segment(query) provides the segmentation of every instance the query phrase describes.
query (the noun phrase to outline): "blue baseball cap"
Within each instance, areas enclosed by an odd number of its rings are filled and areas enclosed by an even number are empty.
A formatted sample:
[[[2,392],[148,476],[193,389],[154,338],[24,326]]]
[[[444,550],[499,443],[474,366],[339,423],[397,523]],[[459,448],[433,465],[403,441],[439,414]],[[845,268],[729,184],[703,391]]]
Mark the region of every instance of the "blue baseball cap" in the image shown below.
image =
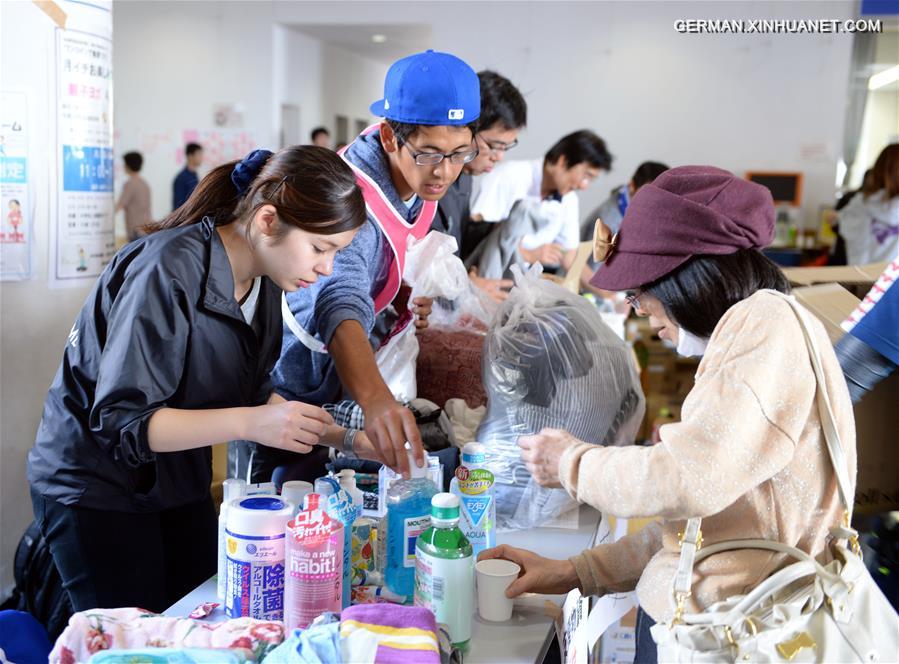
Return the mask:
[[[476,72],[464,61],[450,54],[429,50],[402,59],[394,63],[387,72],[384,88],[384,98],[373,103],[369,108],[373,115],[404,123],[435,126],[457,126],[470,124],[480,116],[480,84]]]

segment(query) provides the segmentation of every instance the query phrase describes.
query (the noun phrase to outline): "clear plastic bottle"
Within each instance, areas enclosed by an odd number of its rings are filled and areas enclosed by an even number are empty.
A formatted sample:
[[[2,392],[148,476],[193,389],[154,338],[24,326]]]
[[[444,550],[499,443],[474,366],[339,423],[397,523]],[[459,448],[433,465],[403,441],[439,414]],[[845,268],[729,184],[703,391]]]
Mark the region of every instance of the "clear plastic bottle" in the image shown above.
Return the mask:
[[[387,492],[387,535],[385,581],[387,588],[397,595],[411,597],[414,591],[415,563],[415,546],[418,536],[430,526],[431,499],[438,491],[436,486],[428,476],[428,467],[417,467],[410,448],[407,451],[411,479],[402,479],[393,483]]]
[[[458,496],[460,501],[460,516],[459,527],[471,544],[475,555],[486,549],[496,546],[496,505],[494,493],[494,477],[491,471],[486,468],[486,448],[482,443],[470,442],[463,447],[461,455],[461,464],[456,470],[455,475],[450,484],[450,492]]]
[[[416,545],[416,557],[414,603],[432,611],[438,623],[446,624],[454,647],[466,649],[471,636],[471,624],[474,607],[474,560],[472,546],[459,527],[460,515],[460,499],[455,493],[439,493],[432,497],[431,526],[418,537]]]

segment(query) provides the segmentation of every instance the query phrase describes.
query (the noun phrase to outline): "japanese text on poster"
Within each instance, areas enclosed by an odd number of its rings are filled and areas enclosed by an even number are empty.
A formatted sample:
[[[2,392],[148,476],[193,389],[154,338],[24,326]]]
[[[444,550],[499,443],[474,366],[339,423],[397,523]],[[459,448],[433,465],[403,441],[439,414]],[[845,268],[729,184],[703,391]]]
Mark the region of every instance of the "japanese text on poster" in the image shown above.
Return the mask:
[[[2,92],[0,96],[0,280],[22,280],[32,278],[32,255],[33,237],[32,210],[30,196],[30,176],[28,158],[28,122],[26,97],[24,93]]]
[[[57,100],[58,116],[57,151],[58,157],[57,223],[55,230],[55,255],[53,280],[58,284],[98,275],[115,253],[114,224],[112,125],[112,61],[111,40],[106,36],[71,29],[57,32],[58,76]]]

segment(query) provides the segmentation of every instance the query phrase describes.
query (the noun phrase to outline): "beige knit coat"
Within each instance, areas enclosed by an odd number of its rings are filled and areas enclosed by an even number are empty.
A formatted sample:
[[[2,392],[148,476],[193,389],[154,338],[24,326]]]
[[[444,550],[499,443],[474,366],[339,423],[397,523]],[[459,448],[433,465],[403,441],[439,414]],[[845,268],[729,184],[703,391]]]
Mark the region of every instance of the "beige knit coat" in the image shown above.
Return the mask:
[[[791,307],[772,293],[759,292],[730,308],[717,325],[697,372],[695,385],[683,404],[681,421],[660,427],[661,443],[651,447],[600,447],[584,443],[568,449],[560,460],[560,480],[575,499],[620,518],[660,516],[660,521],[613,544],[599,546],[572,557],[584,594],[637,590],[640,605],[656,620],[669,620],[673,613],[671,588],[679,553],[678,538],[687,518],[702,517],[704,544],[739,538],[766,538],[794,546],[827,561],[828,530],[840,522],[842,511],[814,400],[816,383],[801,328]],[[783,555],[765,551],[741,550],[714,555],[696,566],[691,611],[733,595],[744,593],[789,561]],[[854,490],[856,470],[855,426],[850,398],[839,364],[823,326],[809,314],[822,357],[826,385]]]

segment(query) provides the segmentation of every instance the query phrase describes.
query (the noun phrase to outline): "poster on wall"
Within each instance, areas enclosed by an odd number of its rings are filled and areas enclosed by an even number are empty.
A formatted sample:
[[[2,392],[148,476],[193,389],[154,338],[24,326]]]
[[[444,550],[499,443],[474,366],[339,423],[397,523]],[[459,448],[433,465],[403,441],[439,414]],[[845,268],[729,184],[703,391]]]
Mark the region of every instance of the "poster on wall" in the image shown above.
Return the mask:
[[[0,92],[0,280],[13,281],[30,279],[33,275],[33,219],[28,152],[28,132],[27,99],[25,93],[7,92]]]
[[[72,14],[65,30],[58,30],[56,35],[57,101],[57,174],[56,195],[57,215],[53,230],[50,283],[57,286],[74,285],[97,276],[115,253],[113,176],[112,71],[111,11],[107,4],[81,5],[80,11],[92,13],[82,17]]]
[[[197,143],[203,147],[204,165],[204,171],[215,167],[227,162],[241,159],[249,153],[258,148],[258,142],[254,132],[244,129],[222,127],[208,130],[200,129],[190,129],[182,131],[181,144],[176,147],[176,163],[179,167],[184,165],[186,161],[183,150],[183,146],[191,142]]]

